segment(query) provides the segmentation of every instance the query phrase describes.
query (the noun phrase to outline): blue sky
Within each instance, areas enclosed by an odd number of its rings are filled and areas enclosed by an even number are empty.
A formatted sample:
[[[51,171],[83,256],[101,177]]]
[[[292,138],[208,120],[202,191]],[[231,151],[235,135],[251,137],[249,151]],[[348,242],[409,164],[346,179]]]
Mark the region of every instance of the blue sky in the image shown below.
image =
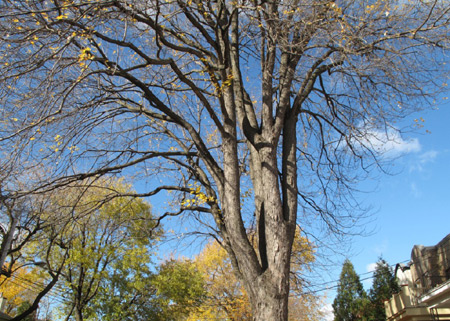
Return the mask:
[[[391,264],[408,260],[413,246],[417,244],[428,245],[434,245],[450,232],[450,104],[446,104],[435,110],[421,113],[413,116],[424,118],[424,127],[416,132],[405,135],[403,143],[396,146],[403,152],[402,156],[394,161],[392,168],[397,174],[380,176],[378,180],[370,183],[366,182],[362,188],[372,188],[373,192],[362,195],[361,199],[364,203],[374,208],[373,222],[368,230],[375,229],[371,236],[363,237],[355,237],[352,242],[355,255],[349,259],[354,263],[357,272],[362,273],[367,272],[367,266],[376,261],[381,254]],[[405,120],[410,123],[414,117]]]
[[[377,180],[363,183],[362,188],[373,192],[363,194],[360,198],[364,205],[371,206],[373,210],[372,222],[367,225],[367,230],[374,231],[368,236],[360,236],[351,238],[352,250],[348,258],[353,262],[357,274],[363,274],[369,271],[380,255],[391,265],[409,260],[414,245],[435,245],[450,232],[450,102],[435,110],[419,113],[405,120],[406,124],[413,122],[414,118],[423,117],[425,121],[421,129],[403,136],[403,140],[394,147],[403,155],[392,162],[392,169],[396,175],[380,175]],[[337,265],[334,271],[330,271],[330,280],[337,280],[342,267]],[[334,290],[329,290],[327,300],[331,303],[335,295]],[[371,280],[365,280],[364,284],[367,290],[371,285]],[[366,273],[363,278],[371,275]]]
[[[379,174],[375,180],[362,182],[361,189],[368,192],[358,195],[363,205],[372,207],[372,215],[366,227],[366,231],[373,231],[367,236],[356,236],[350,239],[352,249],[347,256],[354,264],[356,272],[366,278],[371,274],[366,274],[381,255],[391,265],[409,260],[413,245],[435,245],[450,232],[450,102],[434,110],[423,111],[406,119],[402,125],[407,126],[414,123],[414,119],[423,117],[423,128],[404,134],[396,143],[391,145],[391,153],[398,156],[389,166],[393,175]],[[199,252],[205,243],[187,242],[181,239],[174,254],[172,242],[170,249],[164,247],[166,256],[177,255],[191,256]],[[343,262],[344,256],[335,257],[336,264],[329,272],[325,282],[338,280],[341,269],[339,262]],[[328,309],[335,296],[334,290],[322,292],[327,294]],[[371,287],[371,279],[363,281],[367,290]],[[170,220],[165,222],[167,227],[172,225]],[[186,226],[178,226],[181,232]],[[330,287],[337,284],[331,282]]]
[[[367,236],[356,236],[350,239],[353,248],[348,257],[353,263],[357,272],[361,274],[367,272],[369,266],[376,262],[380,255],[392,265],[409,259],[412,248],[415,244],[434,245],[450,232],[450,102],[435,110],[429,110],[413,115],[405,120],[403,125],[413,124],[415,118],[424,118],[423,128],[406,134],[397,143],[391,146],[392,152],[398,156],[390,166],[392,175],[381,174],[370,181],[366,181],[361,184],[361,189],[368,192],[359,194],[359,198],[363,205],[372,207],[372,215],[366,227],[366,231],[373,231]],[[191,248],[192,242],[187,247],[181,246],[179,254],[190,256],[198,252],[202,247],[198,244]],[[330,271],[330,280],[337,280],[342,266],[337,264],[334,270]],[[158,199],[152,199],[156,208],[165,204],[158,204]],[[169,218],[166,222],[166,227],[172,225]],[[370,288],[370,281],[365,285]],[[343,261],[344,257],[335,259]]]

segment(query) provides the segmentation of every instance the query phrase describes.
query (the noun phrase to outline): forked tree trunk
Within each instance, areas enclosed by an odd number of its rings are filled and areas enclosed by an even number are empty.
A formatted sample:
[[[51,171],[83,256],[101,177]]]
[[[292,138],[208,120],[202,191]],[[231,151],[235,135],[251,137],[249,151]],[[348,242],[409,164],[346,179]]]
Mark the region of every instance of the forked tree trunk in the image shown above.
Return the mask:
[[[276,154],[272,148],[264,147],[258,151],[254,150],[252,176],[255,196],[256,236],[256,244],[250,244],[246,232],[242,227],[240,208],[233,201],[238,202],[238,194],[232,197],[233,191],[239,190],[239,181],[234,180],[235,187],[226,186],[225,191],[230,188],[225,197],[227,201],[225,217],[228,232],[235,237],[229,239],[233,250],[231,254],[235,256],[240,277],[243,281],[251,302],[254,321],[265,321],[270,320],[287,321],[288,313],[289,277],[291,248],[295,232],[295,216],[296,206],[284,199],[289,197],[280,185]],[[233,160],[232,153],[225,153],[225,155],[230,155],[230,161],[225,161],[225,173],[235,171],[237,166],[231,165],[238,163]],[[233,182],[232,176],[226,182]],[[290,186],[293,191],[296,187],[295,181],[294,186]],[[235,232],[240,226],[240,233]]]

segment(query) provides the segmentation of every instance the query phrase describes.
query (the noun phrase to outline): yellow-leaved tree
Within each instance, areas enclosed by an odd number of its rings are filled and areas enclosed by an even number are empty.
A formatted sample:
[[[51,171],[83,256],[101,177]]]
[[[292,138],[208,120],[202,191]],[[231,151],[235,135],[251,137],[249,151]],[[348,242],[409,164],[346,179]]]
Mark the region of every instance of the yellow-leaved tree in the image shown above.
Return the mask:
[[[37,294],[42,291],[43,285],[41,284],[42,276],[42,272],[35,268],[30,268],[22,267],[14,270],[11,277],[3,275],[0,276],[0,292],[1,296],[5,301],[4,312],[10,315],[15,315],[20,307],[28,305],[33,301]]]
[[[123,196],[133,191],[120,179],[86,181],[81,185],[68,186],[64,189],[65,197],[57,196],[54,201],[59,202],[62,215],[73,216],[73,220],[52,227],[59,229],[56,238],[58,246],[50,253],[52,264],[58,265],[65,260],[61,277],[61,287],[69,294],[62,312],[67,319],[71,316],[78,321],[89,319],[95,320],[111,318],[124,320],[134,314],[138,299],[145,290],[150,275],[149,266],[152,254],[151,249],[161,234],[161,229],[157,227],[149,204],[139,198]],[[70,248],[65,259],[60,254],[65,247]]]
[[[206,245],[202,252],[195,258],[195,264],[198,266],[198,270],[202,273],[205,280],[207,296],[203,303],[189,315],[187,321],[192,321],[202,319],[219,319],[226,318],[230,320],[251,320],[251,309],[246,292],[239,281],[233,273],[231,263],[224,249],[217,242],[213,242]]]
[[[192,309],[187,319],[189,321],[203,320],[208,319],[238,321],[253,320],[250,301],[246,292],[242,284],[233,272],[233,268],[228,255],[225,250],[216,240],[207,244],[203,250],[196,258],[194,262],[197,266],[198,271],[204,276],[207,295],[205,300],[196,309]],[[291,269],[291,294],[289,300],[289,315],[288,319],[291,321],[311,321],[320,320],[322,313],[320,309],[322,306],[323,298],[317,295],[305,292],[303,279],[301,275],[310,268],[311,264],[315,261],[314,248],[313,244],[305,237],[300,234],[300,230],[297,228],[291,258],[292,262]]]

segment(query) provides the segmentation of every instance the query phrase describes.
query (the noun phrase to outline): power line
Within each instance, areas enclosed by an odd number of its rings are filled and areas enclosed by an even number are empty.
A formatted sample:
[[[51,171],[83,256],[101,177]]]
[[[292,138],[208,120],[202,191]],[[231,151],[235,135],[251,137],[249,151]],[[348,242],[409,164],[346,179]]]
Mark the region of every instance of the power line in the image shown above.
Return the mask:
[[[339,285],[337,284],[330,287],[326,287],[315,290],[312,290],[305,293],[307,294],[313,294],[333,289],[338,287]],[[359,281],[364,281],[375,278],[374,277],[374,275],[373,275],[375,271],[364,272],[366,273],[357,274],[359,278],[360,277],[368,274],[372,274],[372,275],[366,278],[359,279],[361,280]],[[433,246],[425,246],[425,248],[429,247],[430,248],[436,247],[436,251],[437,250],[450,250],[450,243],[449,243],[439,247]],[[321,284],[315,285],[313,286],[321,286],[329,284],[333,284],[339,282],[340,280],[338,279],[336,280],[328,281]],[[422,259],[426,257],[430,257],[430,253],[423,253],[420,255],[415,256],[415,258],[420,259]],[[405,260],[402,261],[394,264],[389,265],[391,268],[396,266],[399,264],[401,264],[412,261],[412,257],[411,259]]]
[[[368,271],[370,272],[360,273],[362,274],[357,274],[360,279],[360,281],[364,281],[375,278],[374,277],[374,275],[375,271]],[[325,287],[315,290],[311,290],[307,292],[304,293],[306,294],[316,294],[316,293],[325,291],[333,289],[338,287],[340,285],[338,284],[329,287]],[[316,285],[313,285],[313,287],[318,286],[323,286],[329,284],[333,284],[337,283],[341,280],[339,279],[335,280],[329,281]],[[389,267],[393,267],[399,264],[405,263],[411,261],[409,260],[405,260],[395,264],[388,265]],[[363,278],[360,277],[368,274],[372,274],[371,276]]]
[[[21,287],[34,292],[38,291],[41,292],[45,287],[44,283],[39,283],[18,275],[13,275],[8,281]],[[55,287],[50,290],[46,295],[46,296],[51,298],[62,304],[66,304],[72,302],[63,296],[67,291],[59,285],[55,283]],[[311,287],[324,286],[330,284],[334,284],[333,286],[329,286],[321,288],[314,290],[307,291],[301,294],[302,295],[316,294],[325,291],[334,289],[339,287],[339,279],[335,280],[329,281],[319,284],[314,285]],[[369,280],[374,278],[375,271],[369,271],[361,274],[357,274],[361,281]],[[232,303],[224,303],[218,304],[210,303],[206,305],[213,307],[228,306],[232,306]],[[395,264],[387,265],[392,268],[398,264],[402,264],[407,262],[411,262],[411,259],[408,259]],[[415,258],[421,258],[428,257],[431,255],[429,253],[425,253],[421,255],[415,256]],[[197,305],[178,305],[181,307],[194,307]],[[436,249],[445,248],[450,248],[450,244],[441,247]],[[208,320],[220,320],[220,318],[208,318]],[[291,294],[290,297],[297,297],[300,295]],[[361,277],[370,274],[370,276],[361,278]],[[18,283],[18,281],[22,281],[22,283]],[[206,304],[200,304],[204,306]]]
[[[17,280],[13,279],[9,279],[8,282],[12,282],[11,283],[23,288],[27,290],[29,290],[35,293],[36,293],[37,288],[35,287],[30,287],[30,285],[24,285],[23,283],[19,283]],[[44,296],[50,297],[50,298],[54,299],[60,303],[64,304],[68,302],[66,301],[65,300],[65,299],[59,296],[53,295],[48,293]],[[45,289],[44,288],[42,288],[38,290],[40,292]]]
[[[23,276],[19,276],[17,273],[8,278],[4,281],[10,282],[23,288],[31,291],[35,293],[39,293],[43,291],[46,286],[43,282],[35,281],[29,279]],[[45,295],[45,296],[55,300],[63,304],[70,303],[70,300],[65,297],[64,295],[67,291],[62,288],[57,282]]]

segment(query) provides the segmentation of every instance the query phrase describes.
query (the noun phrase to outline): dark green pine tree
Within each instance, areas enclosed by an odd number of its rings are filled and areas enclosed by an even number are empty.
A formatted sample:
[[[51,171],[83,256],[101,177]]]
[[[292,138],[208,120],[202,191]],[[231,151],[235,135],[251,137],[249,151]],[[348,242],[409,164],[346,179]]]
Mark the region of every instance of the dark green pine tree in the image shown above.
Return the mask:
[[[362,284],[359,277],[355,271],[352,263],[347,259],[344,263],[340,276],[337,291],[337,295],[332,305],[334,311],[335,321],[347,321],[366,320],[366,314],[368,303],[367,295],[363,288]]]
[[[384,259],[380,258],[376,265],[374,273],[373,285],[369,293],[369,297],[371,302],[370,316],[370,320],[375,321],[382,321],[386,320],[386,317],[384,305],[384,301],[390,299],[394,293],[398,293],[400,289],[396,278],[394,274],[392,269]]]

